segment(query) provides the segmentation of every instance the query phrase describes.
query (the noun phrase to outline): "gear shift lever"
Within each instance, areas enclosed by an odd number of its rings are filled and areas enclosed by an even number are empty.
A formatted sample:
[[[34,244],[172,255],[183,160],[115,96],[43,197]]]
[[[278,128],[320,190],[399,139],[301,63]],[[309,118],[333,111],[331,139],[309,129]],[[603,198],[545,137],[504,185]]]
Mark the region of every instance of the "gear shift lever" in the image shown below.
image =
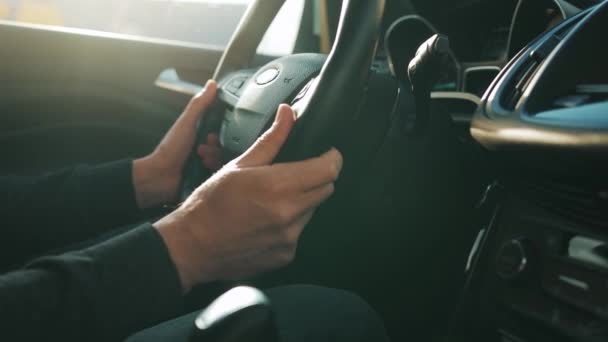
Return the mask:
[[[195,321],[193,331],[190,337],[190,342],[277,342],[278,338],[271,306],[267,297],[260,291],[254,288],[241,286],[234,288],[218,298],[202,311]]]
[[[413,89],[416,108],[416,115],[409,118],[406,128],[407,132],[419,132],[425,129],[430,116],[430,94],[433,87],[445,72],[448,63],[449,45],[448,37],[444,35],[435,34],[421,45],[418,49],[415,56],[408,65],[408,76]]]

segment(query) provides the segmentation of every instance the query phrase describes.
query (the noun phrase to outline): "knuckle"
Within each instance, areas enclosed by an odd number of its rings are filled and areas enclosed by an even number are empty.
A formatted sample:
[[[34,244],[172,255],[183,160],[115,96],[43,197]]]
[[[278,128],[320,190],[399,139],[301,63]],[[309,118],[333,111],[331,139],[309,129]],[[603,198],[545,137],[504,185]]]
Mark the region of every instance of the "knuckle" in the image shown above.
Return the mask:
[[[199,92],[193,96],[191,100],[191,101],[196,102],[197,102],[204,98],[204,94],[206,93],[203,92]]]
[[[268,183],[268,191],[272,194],[281,194],[283,189],[283,184],[277,180],[275,179]]]
[[[269,131],[267,131],[259,137],[256,145],[259,147],[263,148],[267,148],[271,146],[275,145],[275,139],[274,135],[270,129]]]
[[[231,161],[224,166],[224,169],[241,169],[246,168],[246,163],[244,160],[243,156],[241,156]]]
[[[219,171],[216,175],[219,181],[227,186],[234,187],[238,189],[241,189],[247,184],[247,180],[244,174],[240,169],[232,168],[224,168]]]
[[[295,259],[296,253],[296,249],[295,247],[293,248],[289,248],[283,251],[280,256],[280,263],[283,265],[287,265],[291,263]]]
[[[222,178],[232,180],[239,178],[240,175],[238,169],[229,167],[228,168],[224,168],[221,173]]]
[[[276,204],[275,214],[274,212],[275,221],[280,225],[284,225],[289,224],[293,216],[293,212],[294,210],[289,206],[284,204],[280,205],[281,204],[277,205]]]
[[[290,220],[290,216],[285,209],[279,209],[275,214],[275,219],[277,223],[278,224],[282,226],[288,224]]]
[[[198,93],[192,97],[189,103],[189,108],[196,107],[202,104],[203,101],[204,103],[205,98],[205,94],[204,92],[200,92]]]
[[[297,244],[299,236],[298,236],[297,232],[293,229],[285,229],[282,233],[283,242],[282,240],[283,245],[287,248],[292,248]]]

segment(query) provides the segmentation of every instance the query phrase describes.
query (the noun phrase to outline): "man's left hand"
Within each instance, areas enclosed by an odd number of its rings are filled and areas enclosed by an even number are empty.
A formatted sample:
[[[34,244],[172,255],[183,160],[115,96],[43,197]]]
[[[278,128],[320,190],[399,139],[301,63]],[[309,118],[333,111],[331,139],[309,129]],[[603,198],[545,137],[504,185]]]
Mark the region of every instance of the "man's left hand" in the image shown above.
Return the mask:
[[[179,187],[182,180],[182,170],[192,150],[197,134],[197,123],[214,101],[217,93],[217,85],[215,81],[208,81],[203,91],[193,97],[183,112],[154,151],[148,156],[135,160],[133,164],[133,181],[137,203],[141,209],[151,208],[164,204],[175,202],[178,198]],[[203,164],[210,169],[214,169],[214,165],[219,163],[218,158],[219,149],[216,145],[216,136],[209,135],[207,144],[197,148]]]

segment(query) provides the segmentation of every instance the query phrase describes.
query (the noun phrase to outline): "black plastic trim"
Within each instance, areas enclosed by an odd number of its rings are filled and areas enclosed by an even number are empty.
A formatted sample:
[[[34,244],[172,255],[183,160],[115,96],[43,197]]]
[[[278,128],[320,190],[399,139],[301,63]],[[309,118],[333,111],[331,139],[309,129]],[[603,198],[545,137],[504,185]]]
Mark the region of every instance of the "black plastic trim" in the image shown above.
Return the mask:
[[[565,70],[554,70],[554,62],[570,45],[569,43],[584,31],[585,26],[608,14],[608,2],[604,2],[569,19],[543,35],[520,52],[504,69],[487,92],[472,122],[471,133],[476,140],[490,150],[513,150],[524,151],[528,148],[545,150],[586,152],[593,155],[605,154],[608,150],[608,119],[598,119],[596,112],[592,123],[583,124],[585,118],[589,120],[589,109],[605,108],[608,113],[608,103],[597,103],[594,108],[583,106],[572,109],[563,109],[562,112],[577,111],[586,115],[578,118],[567,112],[569,119],[558,120],[548,112],[530,112],[529,104],[535,100],[539,84],[547,72],[565,72]],[[513,108],[509,108],[507,99],[519,82],[522,95]],[[529,71],[528,79],[521,81],[522,69],[532,63],[538,63],[538,67]],[[535,58],[534,53],[544,51],[547,56],[541,61]],[[555,45],[555,37],[560,41],[551,52],[545,51],[545,45]]]

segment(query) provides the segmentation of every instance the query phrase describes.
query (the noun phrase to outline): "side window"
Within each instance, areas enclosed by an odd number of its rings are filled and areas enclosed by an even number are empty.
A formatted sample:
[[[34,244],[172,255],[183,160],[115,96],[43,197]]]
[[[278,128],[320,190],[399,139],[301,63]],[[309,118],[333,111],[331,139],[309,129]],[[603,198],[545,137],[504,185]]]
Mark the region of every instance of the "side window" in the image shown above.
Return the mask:
[[[228,43],[240,20],[252,0],[0,0],[0,20],[24,23],[59,26],[170,40],[220,48],[224,48]],[[304,8],[304,0],[287,0],[276,19],[269,29],[259,49],[260,53],[276,56],[286,55],[293,51]]]

